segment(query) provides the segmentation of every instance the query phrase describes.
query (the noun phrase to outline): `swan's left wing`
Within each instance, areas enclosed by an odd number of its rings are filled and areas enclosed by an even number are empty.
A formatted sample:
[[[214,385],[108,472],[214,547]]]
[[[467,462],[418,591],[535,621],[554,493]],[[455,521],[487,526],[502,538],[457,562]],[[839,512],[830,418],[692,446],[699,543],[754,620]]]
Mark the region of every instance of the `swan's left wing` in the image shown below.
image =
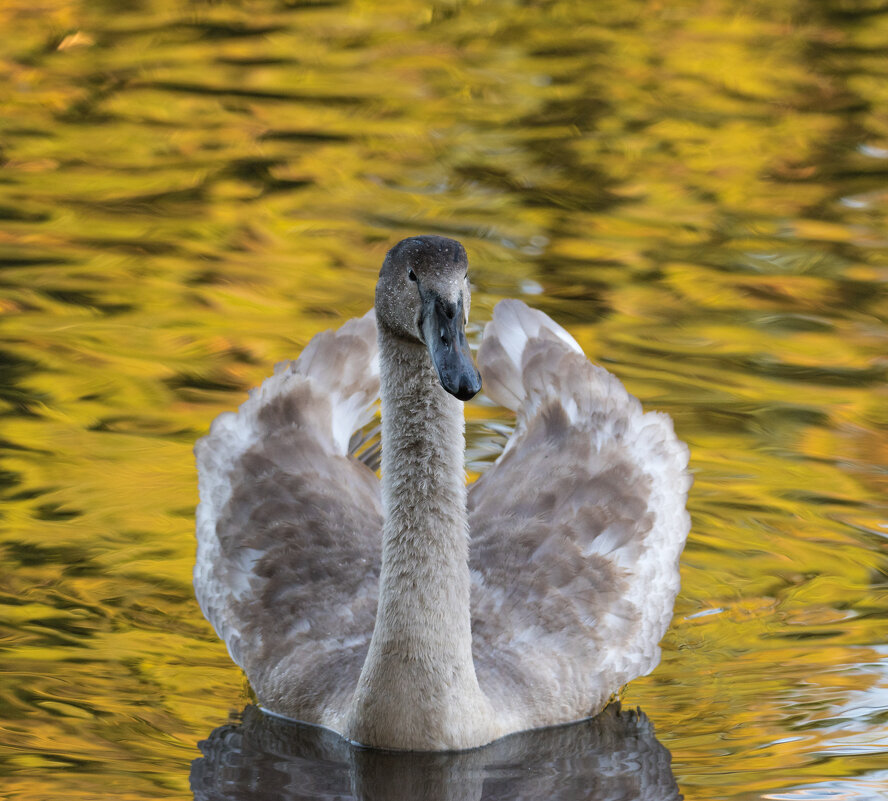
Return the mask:
[[[570,721],[597,713],[623,684],[654,669],[659,660],[659,642],[668,625],[679,584],[678,560],[690,526],[685,504],[689,484],[687,447],[676,438],[668,415],[646,413],[613,375],[589,362],[571,336],[544,314],[517,301],[502,301],[487,327],[478,359],[487,395],[517,412],[516,429],[499,460],[469,489],[474,655],[479,684],[512,728],[530,728]]]
[[[197,511],[198,550],[194,574],[195,593],[203,611],[227,645],[233,660],[243,667],[261,703],[276,713],[336,728],[354,689],[371,637],[376,608],[382,521],[379,481],[371,469],[354,456],[361,439],[352,435],[371,420],[379,389],[375,318],[372,312],[337,329],[316,335],[296,361],[285,363],[236,412],[221,415],[196,447],[201,501]]]

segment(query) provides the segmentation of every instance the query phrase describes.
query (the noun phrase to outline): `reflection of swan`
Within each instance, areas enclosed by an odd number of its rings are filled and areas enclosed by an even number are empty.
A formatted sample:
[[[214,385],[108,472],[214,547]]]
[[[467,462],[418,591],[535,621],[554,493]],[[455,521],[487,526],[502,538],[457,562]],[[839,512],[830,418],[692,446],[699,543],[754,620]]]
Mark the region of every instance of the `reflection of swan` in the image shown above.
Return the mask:
[[[572,725],[512,735],[484,748],[456,753],[403,753],[356,747],[327,731],[266,716],[254,707],[246,707],[242,724],[219,726],[200,746],[203,757],[192,762],[191,787],[196,801],[281,801],[285,799],[354,799],[386,801],[470,801],[503,799],[529,801],[676,801],[681,798],[670,765],[670,752],[659,743],[647,718],[641,713],[620,711],[612,705],[596,718]]]
[[[201,605],[266,708],[289,717],[326,726],[360,743],[393,748],[447,750],[481,745],[509,733],[581,719],[601,710],[614,690],[655,667],[678,585],[678,558],[690,524],[685,510],[687,453],[665,415],[646,413],[611,374],[590,364],[569,334],[543,314],[512,300],[498,305],[478,357],[488,395],[517,412],[517,427],[498,462],[465,493],[463,400],[480,387],[464,334],[470,304],[463,246],[438,236],[403,240],[388,253],[377,284],[375,312],[313,339],[297,362],[283,366],[234,414],[222,415],[197,447],[201,496],[195,588]],[[382,484],[354,455],[357,431],[368,422],[382,381]]]

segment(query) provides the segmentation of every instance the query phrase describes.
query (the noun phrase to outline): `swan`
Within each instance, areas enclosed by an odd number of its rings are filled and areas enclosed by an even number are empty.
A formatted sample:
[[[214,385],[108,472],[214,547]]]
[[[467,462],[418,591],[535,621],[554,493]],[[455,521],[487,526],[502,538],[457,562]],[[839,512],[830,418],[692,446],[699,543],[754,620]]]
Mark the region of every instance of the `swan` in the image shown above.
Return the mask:
[[[481,746],[509,734],[579,720],[598,714],[623,684],[654,669],[679,585],[678,561],[691,523],[686,511],[688,451],[664,413],[646,412],[613,375],[589,362],[574,339],[548,316],[513,299],[499,302],[484,332],[476,371],[464,332],[470,309],[467,254],[459,242],[436,235],[403,239],[388,252],[378,277],[374,311],[314,337],[297,360],[282,364],[236,412],[221,414],[195,448],[200,479],[194,588],[201,609],[248,678],[261,706],[271,713],[331,729],[354,743],[391,749],[427,751],[461,750]],[[490,398],[517,413],[515,429],[499,459],[466,490],[463,402],[481,390],[481,375]],[[380,398],[382,433],[381,480],[357,454]]]

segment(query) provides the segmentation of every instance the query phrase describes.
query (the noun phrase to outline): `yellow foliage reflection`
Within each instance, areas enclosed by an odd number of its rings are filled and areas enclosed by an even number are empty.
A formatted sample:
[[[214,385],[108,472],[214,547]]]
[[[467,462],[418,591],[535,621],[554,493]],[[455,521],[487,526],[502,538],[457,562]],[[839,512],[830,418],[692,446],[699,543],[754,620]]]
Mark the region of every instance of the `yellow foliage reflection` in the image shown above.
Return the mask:
[[[501,297],[528,293],[649,406],[669,411],[692,450],[694,531],[683,561],[683,588],[659,669],[624,694],[652,717],[687,799],[772,796],[837,777],[864,782],[884,768],[885,651],[888,428],[887,81],[888,14],[876,4],[827,0],[527,2],[396,2],[7,0],[0,7],[0,430],[2,510],[0,588],[0,766],[6,798],[95,798],[98,786],[122,799],[184,797],[196,744],[249,694],[191,597],[195,479],[191,443],[281,360],[296,355],[314,333],[366,310],[386,247],[407,234],[430,231],[459,237],[469,249],[479,325]],[[507,415],[478,402],[468,408],[470,469],[477,474],[496,456]]]

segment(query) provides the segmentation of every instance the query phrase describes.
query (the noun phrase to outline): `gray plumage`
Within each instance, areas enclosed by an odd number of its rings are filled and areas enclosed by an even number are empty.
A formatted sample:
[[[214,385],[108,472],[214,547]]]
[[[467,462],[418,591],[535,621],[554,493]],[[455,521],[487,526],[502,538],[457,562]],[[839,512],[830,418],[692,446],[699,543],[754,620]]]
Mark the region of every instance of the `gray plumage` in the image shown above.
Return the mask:
[[[376,312],[315,337],[297,361],[280,366],[235,414],[222,415],[196,447],[200,479],[195,586],[198,601],[266,708],[285,716],[325,726],[363,744],[414,750],[447,750],[478,746],[513,732],[578,720],[597,713],[623,684],[654,669],[678,587],[678,559],[687,534],[687,448],[676,439],[668,415],[644,412],[614,376],[588,362],[571,336],[549,318],[517,301],[502,301],[487,327],[478,360],[487,394],[517,413],[516,428],[499,460],[466,493],[462,396],[474,392],[473,378],[458,339],[469,309],[465,253],[453,240],[423,236],[404,241],[388,253],[377,288]],[[364,445],[356,433],[369,422],[382,392],[382,482],[354,455]]]

